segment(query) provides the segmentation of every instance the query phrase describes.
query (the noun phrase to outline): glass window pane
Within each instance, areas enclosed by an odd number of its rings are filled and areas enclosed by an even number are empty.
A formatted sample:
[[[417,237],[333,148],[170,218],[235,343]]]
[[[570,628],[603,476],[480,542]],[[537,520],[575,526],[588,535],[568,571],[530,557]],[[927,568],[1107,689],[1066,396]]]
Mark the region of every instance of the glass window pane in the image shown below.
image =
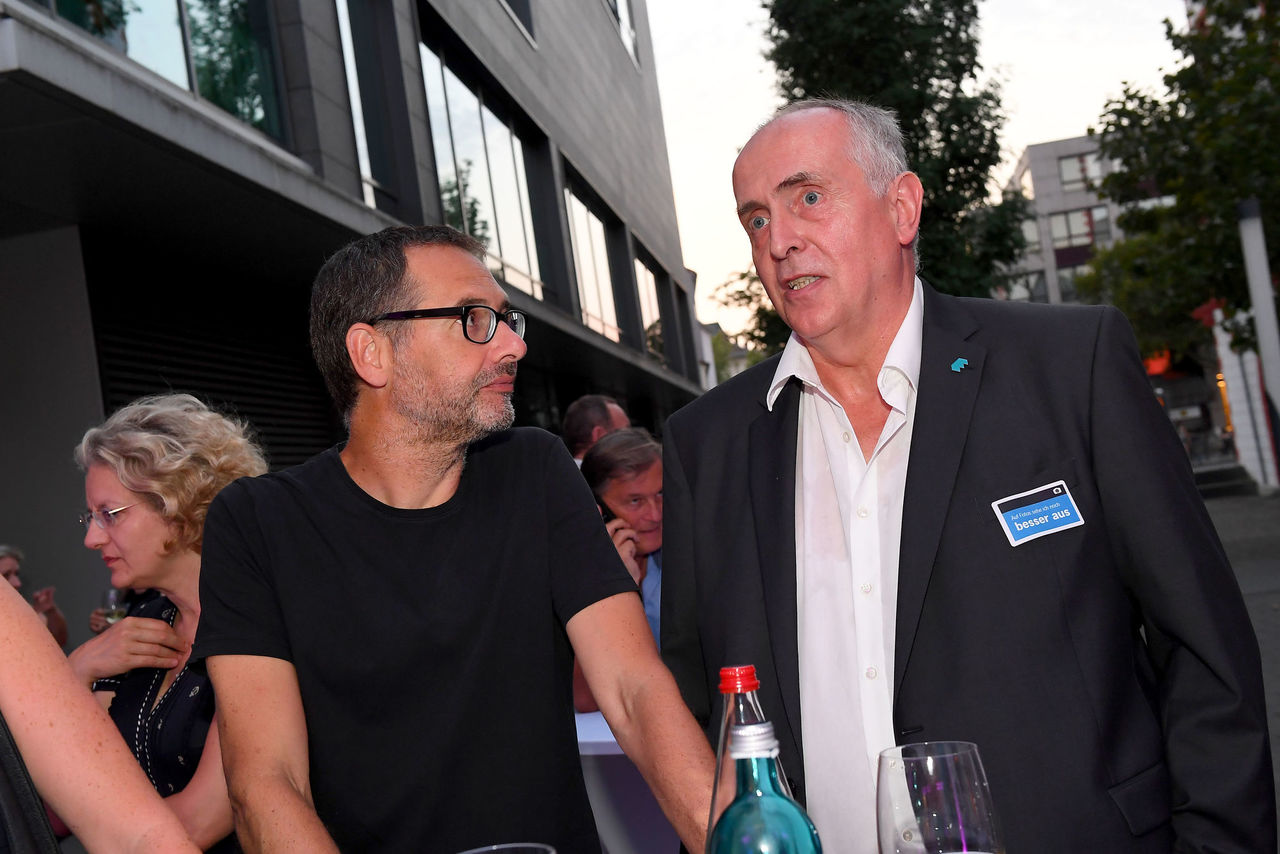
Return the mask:
[[[1111,242],[1111,228],[1108,208],[1104,206],[1096,206],[1090,210],[1092,222],[1092,239],[1095,244],[1105,244]]]
[[[540,280],[540,270],[537,253],[537,249],[532,222],[527,181],[526,176],[523,146],[519,137],[513,135],[512,140],[513,152],[522,216],[529,266],[527,271],[534,280]],[[541,298],[541,287],[535,295]]]
[[[482,108],[482,113],[487,152],[489,159],[496,219],[499,252],[505,263],[523,271],[529,267],[524,235],[523,219],[521,213],[520,189],[517,181],[512,150],[512,135],[508,127],[486,108]]]
[[[480,104],[477,96],[460,81],[448,67],[444,68],[445,86],[453,144],[456,156],[459,182],[461,189],[461,213],[465,230],[487,246],[493,242],[496,234],[492,197],[480,115]]]
[[[643,330],[645,348],[649,354],[661,361],[663,356],[662,326],[657,295],[656,279],[653,273],[644,263],[637,259],[635,263],[635,269]]]
[[[1079,157],[1073,156],[1059,159],[1059,170],[1063,188],[1065,190],[1079,189],[1083,187],[1083,174],[1081,161]]]
[[[1050,216],[1051,231],[1055,248],[1061,248],[1069,245],[1069,236],[1066,216],[1064,214],[1056,213]]]
[[[1022,232],[1026,242],[1026,251],[1030,252],[1039,250],[1039,246],[1040,242],[1037,221],[1032,219],[1022,221]]]
[[[177,0],[151,0],[151,2],[127,3],[123,11],[127,16],[126,25],[123,31],[123,40],[129,57],[185,89],[190,88],[183,45],[183,40]]]
[[[1096,153],[1091,153],[1084,156],[1084,174],[1088,181],[1095,184],[1101,180],[1101,161]]]
[[[270,35],[264,0],[185,0],[190,31],[190,44],[198,94],[243,121],[277,138],[281,135]]]
[[[619,341],[620,331],[617,326],[613,290],[609,266],[606,237],[603,224],[598,218],[591,216],[591,236],[592,250],[596,265],[596,277],[599,291],[600,317],[604,327],[603,334],[612,340]]]
[[[569,214],[571,237],[581,310],[584,322],[590,328],[601,331],[598,321],[600,311],[594,261],[591,254],[589,214],[581,202],[570,191],[566,190],[566,202]]]
[[[621,338],[617,324],[604,224],[570,191],[566,189],[565,194],[570,223],[570,233],[577,276],[583,324],[616,342]]]
[[[1088,243],[1090,239],[1090,231],[1085,210],[1078,210],[1067,213],[1069,231],[1071,239],[1069,245],[1083,245]]]
[[[420,50],[429,121],[436,164],[437,178],[445,223],[459,230],[464,230],[461,204],[449,127],[443,78],[443,67],[437,55],[420,43]]]

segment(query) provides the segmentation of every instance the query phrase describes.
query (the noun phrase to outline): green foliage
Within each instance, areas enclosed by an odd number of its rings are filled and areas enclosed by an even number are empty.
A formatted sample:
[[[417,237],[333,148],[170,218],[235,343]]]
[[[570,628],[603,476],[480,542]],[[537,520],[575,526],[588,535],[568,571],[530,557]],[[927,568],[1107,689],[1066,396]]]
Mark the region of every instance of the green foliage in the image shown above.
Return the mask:
[[[737,308],[747,308],[750,313],[746,327],[743,331],[742,337],[747,348],[760,354],[760,359],[782,351],[790,335],[790,330],[774,309],[757,274],[752,269],[735,275],[732,279],[718,286],[713,296],[723,306]]]
[[[1168,348],[1178,354],[1191,354],[1209,340],[1209,332],[1190,312],[1213,297],[1222,301],[1234,333],[1233,347],[1253,347],[1252,326],[1233,316],[1251,306],[1239,240],[1237,204],[1248,197],[1258,197],[1269,242],[1269,261],[1273,270],[1280,269],[1280,110],[1280,59],[1277,54],[1277,17],[1261,11],[1257,0],[1208,0],[1203,19],[1181,34],[1166,20],[1166,35],[1184,61],[1163,79],[1167,92],[1160,96],[1126,87],[1119,98],[1108,102],[1097,132],[1103,156],[1121,161],[1122,168],[1103,179],[1102,192],[1123,205],[1158,196],[1172,203],[1163,207],[1132,207],[1117,219],[1127,238],[1095,256],[1094,273],[1077,281],[1082,293],[1112,302],[1128,314],[1146,351]]]
[[[1001,157],[998,135],[1004,120],[996,81],[979,81],[977,0],[763,0],[770,17],[767,34],[771,46],[766,55],[777,67],[780,93],[788,100],[828,96],[860,99],[896,110],[903,129],[908,162],[923,182],[925,197],[918,249],[921,274],[939,288],[955,294],[987,296],[1004,281],[998,265],[1015,262],[1024,245],[1019,223],[1027,216],[1027,204],[1021,196],[1007,196],[997,205],[989,206],[988,185]],[[763,347],[781,346],[763,290],[754,289],[748,273],[720,286],[721,302],[748,306],[754,311],[750,336]],[[735,287],[742,296],[729,299]]]

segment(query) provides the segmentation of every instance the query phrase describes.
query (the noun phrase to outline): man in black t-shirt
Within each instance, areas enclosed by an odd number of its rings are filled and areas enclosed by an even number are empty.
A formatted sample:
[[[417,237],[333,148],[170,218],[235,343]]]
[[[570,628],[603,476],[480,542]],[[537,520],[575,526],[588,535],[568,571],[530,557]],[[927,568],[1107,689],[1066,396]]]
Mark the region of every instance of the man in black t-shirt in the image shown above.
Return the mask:
[[[510,428],[516,362],[525,354],[523,313],[512,308],[484,264],[481,244],[446,227],[391,228],[347,245],[323,266],[312,292],[312,351],[349,429],[348,442],[288,471],[235,482],[211,506],[205,530],[201,587],[202,616],[194,656],[206,660],[218,700],[222,750],[240,838],[246,850],[452,852],[493,843],[543,840],[565,854],[600,850],[578,762],[570,687],[575,655],[620,744],[646,777],[690,850],[702,850],[714,758],[651,642],[639,596],[603,528],[589,491],[560,441],[540,430]]]

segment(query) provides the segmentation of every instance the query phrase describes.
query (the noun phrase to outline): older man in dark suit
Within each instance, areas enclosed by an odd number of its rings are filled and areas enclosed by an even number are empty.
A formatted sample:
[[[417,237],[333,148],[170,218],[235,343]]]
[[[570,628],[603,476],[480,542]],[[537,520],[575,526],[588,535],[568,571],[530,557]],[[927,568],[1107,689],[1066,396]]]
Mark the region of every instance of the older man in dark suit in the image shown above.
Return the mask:
[[[663,654],[696,716],[710,720],[719,666],[753,662],[761,672],[762,703],[779,731],[783,763],[831,851],[876,852],[875,783],[877,752],[896,743],[965,739],[979,744],[1010,854],[1060,852],[1276,851],[1274,797],[1257,646],[1236,582],[1194,485],[1185,455],[1147,383],[1132,335],[1120,313],[1108,307],[1049,307],[943,297],[916,276],[915,247],[923,187],[908,169],[893,114],[849,101],[811,101],[788,106],[753,136],[734,165],[734,191],[759,278],[793,334],[783,353],[710,392],[669,419],[665,435],[666,554],[662,620]]]

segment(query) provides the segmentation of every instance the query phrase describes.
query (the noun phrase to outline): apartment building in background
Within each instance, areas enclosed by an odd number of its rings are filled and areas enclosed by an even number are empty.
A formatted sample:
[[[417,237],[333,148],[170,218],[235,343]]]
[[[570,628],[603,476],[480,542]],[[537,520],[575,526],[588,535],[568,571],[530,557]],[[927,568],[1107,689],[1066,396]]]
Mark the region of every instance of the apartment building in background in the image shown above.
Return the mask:
[[[1009,283],[1001,298],[1051,303],[1076,303],[1075,277],[1087,269],[1096,248],[1107,247],[1122,236],[1115,221],[1121,210],[1109,200],[1100,198],[1096,191],[1101,181],[1112,169],[1110,162],[1099,156],[1097,141],[1089,135],[1028,146],[1019,159],[1005,189],[1020,192],[1029,200],[1032,214],[1022,225],[1026,248],[1020,261],[1009,270]]]
[[[106,580],[73,521],[83,502],[82,479],[70,456],[83,431],[140,394],[186,390],[235,411],[258,429],[274,468],[296,463],[340,440],[343,432],[310,357],[307,333],[308,290],[318,268],[335,249],[357,236],[400,223],[450,223],[486,242],[489,267],[530,321],[515,399],[517,422],[556,430],[566,404],[585,392],[605,392],[623,401],[636,423],[652,429],[703,389],[711,352],[693,310],[694,275],[683,266],[645,0],[0,0],[0,312],[7,334],[0,378],[5,496],[0,501],[0,540],[23,546],[35,585],[56,584],[76,642]]]

